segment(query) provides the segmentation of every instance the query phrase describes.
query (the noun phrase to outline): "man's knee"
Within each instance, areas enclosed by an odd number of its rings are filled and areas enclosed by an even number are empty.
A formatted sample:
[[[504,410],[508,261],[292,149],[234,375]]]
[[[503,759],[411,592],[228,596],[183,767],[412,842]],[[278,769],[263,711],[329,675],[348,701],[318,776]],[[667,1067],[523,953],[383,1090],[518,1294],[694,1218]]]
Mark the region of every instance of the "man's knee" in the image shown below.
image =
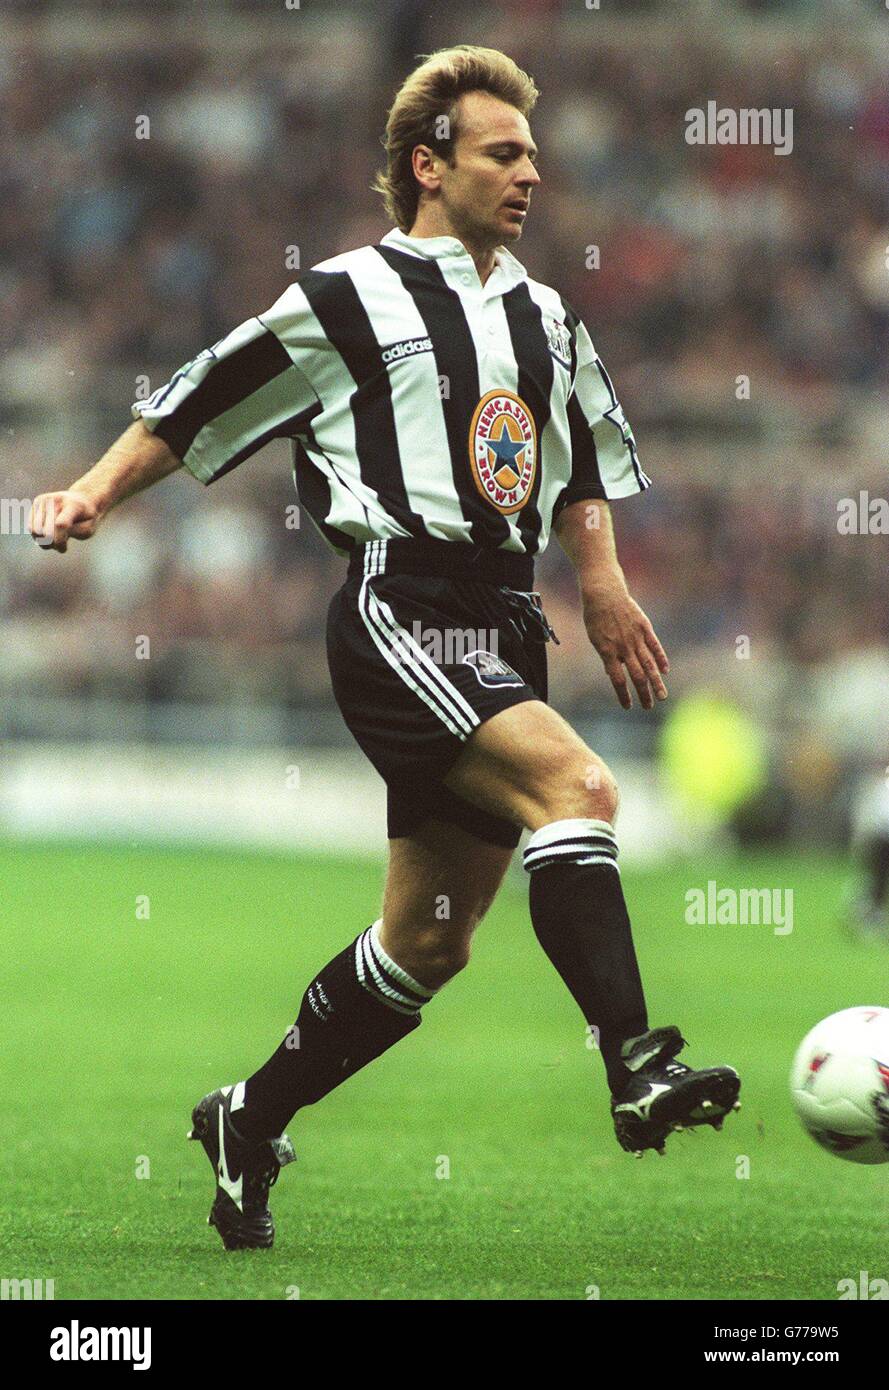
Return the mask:
[[[451,979],[467,966],[471,951],[471,931],[454,931],[428,930],[415,933],[412,937],[409,950],[420,981],[432,988],[437,988]]]
[[[614,823],[619,807],[620,797],[618,785],[613,774],[603,760],[591,754],[583,772],[586,812],[588,816]]]
[[[438,989],[462,970],[469,963],[472,929],[474,923],[445,921],[419,926],[413,921],[388,918],[384,917],[380,938],[384,948],[398,965],[421,984],[431,989]]]
[[[616,780],[605,762],[589,749],[572,743],[559,746],[541,759],[535,780],[534,792],[536,827],[547,822],[563,818],[584,817],[614,822],[619,806],[619,791]]]

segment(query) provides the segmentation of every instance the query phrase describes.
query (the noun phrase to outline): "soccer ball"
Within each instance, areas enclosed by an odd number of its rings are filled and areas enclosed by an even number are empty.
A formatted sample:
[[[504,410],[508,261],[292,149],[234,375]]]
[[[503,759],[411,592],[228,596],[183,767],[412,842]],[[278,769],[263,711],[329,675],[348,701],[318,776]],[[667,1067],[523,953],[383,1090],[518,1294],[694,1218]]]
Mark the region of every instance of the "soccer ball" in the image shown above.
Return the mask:
[[[796,1053],[790,1077],[792,1098],[802,1124],[815,1141],[835,1156],[862,1164],[889,1162],[889,1008],[860,1006],[834,1013],[817,1024],[805,1037]]]

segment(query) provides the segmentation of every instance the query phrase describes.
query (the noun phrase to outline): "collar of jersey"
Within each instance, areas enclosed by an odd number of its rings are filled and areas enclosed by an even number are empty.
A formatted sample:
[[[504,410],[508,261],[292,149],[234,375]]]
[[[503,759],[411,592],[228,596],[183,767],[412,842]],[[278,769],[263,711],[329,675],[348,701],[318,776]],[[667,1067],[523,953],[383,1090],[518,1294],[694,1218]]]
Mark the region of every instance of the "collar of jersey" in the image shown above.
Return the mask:
[[[465,247],[457,238],[446,236],[422,238],[412,237],[394,228],[381,239],[381,243],[425,259],[441,260],[451,258],[471,258]],[[496,249],[496,269],[507,279],[510,289],[527,278],[527,270],[503,245]],[[489,286],[494,276],[487,281]]]

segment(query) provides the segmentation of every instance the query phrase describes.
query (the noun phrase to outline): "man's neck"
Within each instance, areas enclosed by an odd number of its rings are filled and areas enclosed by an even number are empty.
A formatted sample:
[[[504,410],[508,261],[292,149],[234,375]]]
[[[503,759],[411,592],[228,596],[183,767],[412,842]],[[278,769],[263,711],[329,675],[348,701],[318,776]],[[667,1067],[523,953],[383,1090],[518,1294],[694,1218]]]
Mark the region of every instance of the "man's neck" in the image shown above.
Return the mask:
[[[492,246],[478,246],[473,244],[457,231],[446,224],[441,224],[428,216],[419,215],[407,235],[418,238],[427,238],[441,236],[451,236],[460,241],[473,260],[482,285],[484,285],[496,266],[496,248]]]

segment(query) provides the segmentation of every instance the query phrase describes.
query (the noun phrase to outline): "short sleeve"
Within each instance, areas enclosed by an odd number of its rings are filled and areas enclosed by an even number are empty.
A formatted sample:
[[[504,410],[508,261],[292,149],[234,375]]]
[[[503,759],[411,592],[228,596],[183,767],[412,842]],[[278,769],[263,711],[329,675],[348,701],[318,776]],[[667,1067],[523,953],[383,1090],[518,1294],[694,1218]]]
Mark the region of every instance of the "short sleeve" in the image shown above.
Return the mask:
[[[555,514],[572,502],[591,499],[613,499],[632,495],[649,487],[651,481],[641,468],[634,437],[607,372],[594,347],[587,328],[573,314],[568,321],[573,330],[576,366],[567,405],[572,461],[570,481],[557,500]]]
[[[322,406],[308,376],[317,324],[309,325],[310,312],[296,284],[287,290],[265,315],[252,317],[180,368],[169,381],[144,400],[132,403],[131,414],[162,440],[194,476],[207,485],[240,464],[274,438],[295,438]],[[306,316],[304,340],[300,334],[300,312]],[[286,324],[286,340],[274,330],[278,324]]]

